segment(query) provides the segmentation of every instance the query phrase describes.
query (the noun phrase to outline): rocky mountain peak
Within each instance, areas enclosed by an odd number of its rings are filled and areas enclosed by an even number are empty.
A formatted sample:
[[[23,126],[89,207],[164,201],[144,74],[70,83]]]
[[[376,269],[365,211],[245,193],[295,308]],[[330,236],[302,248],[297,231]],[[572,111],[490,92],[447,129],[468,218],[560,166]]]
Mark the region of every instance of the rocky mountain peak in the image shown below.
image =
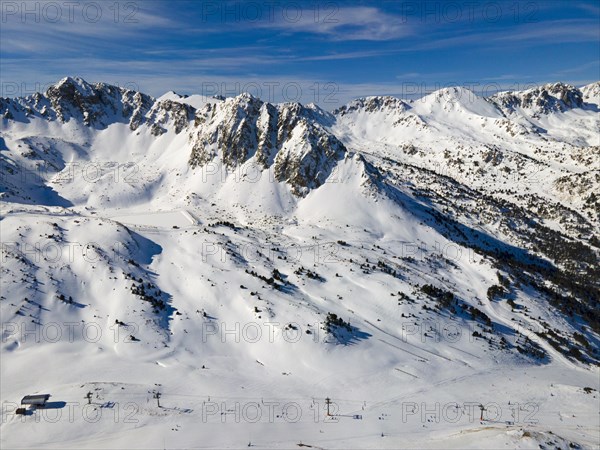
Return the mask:
[[[491,100],[495,102],[498,106],[509,113],[514,112],[516,108],[520,108],[531,111],[535,115],[548,114],[558,112],[564,112],[571,109],[582,107],[584,102],[582,92],[574,86],[558,82],[547,84],[523,91],[517,92],[503,92],[491,97]]]
[[[337,160],[343,157],[346,147],[327,129],[326,122],[331,118],[323,113],[296,103],[287,103],[276,105],[264,102],[248,94],[242,94],[221,104],[215,105],[200,112],[191,135],[193,146],[189,162],[192,167],[203,166],[214,160],[219,160],[228,167],[232,168],[241,165],[252,158],[265,169],[272,166],[277,180],[289,182],[295,194],[301,195],[313,187],[317,187],[324,182]],[[324,118],[324,123],[319,122],[319,117]]]
[[[408,109],[410,107],[402,100],[392,96],[372,96],[355,99],[348,104],[334,110],[333,114],[343,116],[358,111],[363,110],[366,112],[371,113],[382,110],[390,112],[402,112]]]

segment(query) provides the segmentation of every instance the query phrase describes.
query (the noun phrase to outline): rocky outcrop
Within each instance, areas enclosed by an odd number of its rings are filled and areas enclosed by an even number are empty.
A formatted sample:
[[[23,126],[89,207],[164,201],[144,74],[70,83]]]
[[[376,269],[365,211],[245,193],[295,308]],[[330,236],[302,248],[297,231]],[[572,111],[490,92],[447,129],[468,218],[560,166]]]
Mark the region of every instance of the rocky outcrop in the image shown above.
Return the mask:
[[[375,96],[371,97],[368,97],[356,99],[345,105],[333,111],[334,115],[344,116],[344,115],[359,111],[364,111],[368,113],[371,113],[383,110],[390,112],[402,112],[408,110],[410,106],[400,99],[395,97],[387,96]]]
[[[195,128],[191,135],[192,145],[190,163],[192,167],[202,166],[213,160],[219,160],[227,167],[234,168],[253,158],[255,163],[266,169],[272,167],[276,180],[288,182],[295,194],[302,195],[324,183],[338,160],[344,157],[346,150],[344,146],[316,117],[327,117],[326,113],[318,111],[315,107],[306,107],[296,103],[276,105],[263,102],[247,93],[218,104],[208,104],[204,109],[197,112]]]
[[[545,85],[519,92],[505,92],[495,95],[490,98],[500,109],[509,114],[514,112],[516,108],[520,108],[531,111],[535,115],[548,114],[556,112],[564,112],[570,109],[583,107],[584,102],[582,92],[574,86],[561,83],[545,84]]]
[[[103,129],[114,123],[126,123],[133,132],[146,123],[156,136],[166,132],[165,126],[171,123],[176,133],[181,132],[193,118],[195,113],[194,108],[186,104],[170,101],[157,101],[151,96],[135,91],[103,83],[91,84],[80,78],[66,77],[54,85],[50,86],[44,94],[38,93],[25,97],[12,99],[0,98],[0,109],[5,119],[25,121],[32,117],[39,117],[49,120],[57,120],[64,123],[74,120],[86,126],[98,129]]]

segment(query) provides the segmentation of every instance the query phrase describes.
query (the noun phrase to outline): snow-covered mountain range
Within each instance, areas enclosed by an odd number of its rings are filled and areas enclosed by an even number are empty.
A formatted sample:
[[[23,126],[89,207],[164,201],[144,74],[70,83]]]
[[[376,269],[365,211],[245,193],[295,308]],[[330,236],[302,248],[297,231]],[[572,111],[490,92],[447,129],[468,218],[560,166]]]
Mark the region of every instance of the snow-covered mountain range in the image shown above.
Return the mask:
[[[362,97],[330,113],[312,104],[272,104],[246,94],[230,98],[166,94],[159,98],[113,86],[67,77],[43,93],[21,98],[0,98],[2,289],[2,439],[6,446],[211,447],[275,447],[368,448],[597,447],[600,334],[600,81],[580,88],[558,82],[519,92],[502,92],[486,98],[460,87],[446,88],[409,102],[393,97]],[[22,416],[14,411],[23,394],[51,393],[54,406]],[[332,400],[336,412],[328,416],[325,398]],[[481,421],[479,403],[487,408]]]

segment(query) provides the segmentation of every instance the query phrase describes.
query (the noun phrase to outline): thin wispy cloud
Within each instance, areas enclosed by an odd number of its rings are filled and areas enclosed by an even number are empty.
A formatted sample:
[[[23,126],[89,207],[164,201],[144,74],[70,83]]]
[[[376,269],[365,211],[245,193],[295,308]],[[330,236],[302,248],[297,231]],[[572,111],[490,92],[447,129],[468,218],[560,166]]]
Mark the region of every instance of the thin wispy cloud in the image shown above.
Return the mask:
[[[567,76],[571,74],[581,73],[589,70],[590,69],[595,69],[596,73],[600,73],[600,60],[595,60],[589,62],[557,71],[555,74],[559,76]]]
[[[596,16],[600,16],[600,7],[598,4],[584,3],[576,2],[574,6],[592,14]]]
[[[46,55],[50,52],[60,55],[59,51],[64,55],[83,52],[97,52],[103,49],[118,49],[120,45],[124,48],[151,32],[155,33],[160,30],[169,30],[177,26],[177,22],[167,17],[141,9],[135,2],[123,3],[135,5],[135,9],[125,9],[125,6],[119,6],[120,10],[116,12],[116,5],[121,3],[93,3],[99,7],[85,9],[85,4],[75,3],[63,3],[48,1],[35,1],[35,8],[24,3],[14,3],[17,7],[17,11],[3,9],[1,33],[2,41],[1,52],[11,54],[23,52],[28,56],[37,54]]]
[[[288,32],[298,32],[322,35],[335,41],[344,40],[355,40],[378,41],[392,40],[413,34],[416,30],[399,16],[382,12],[379,8],[371,7],[345,7],[332,11],[331,15],[317,18],[313,15],[303,15],[299,18],[292,20],[281,17],[278,21],[268,22],[259,22],[256,27],[272,28]]]
[[[600,40],[600,27],[597,20],[583,20],[564,20],[546,21],[542,23],[530,24],[527,26],[521,26],[510,33],[503,35],[496,35],[493,39],[497,41],[526,41],[540,44],[543,43],[586,42],[596,42]]]

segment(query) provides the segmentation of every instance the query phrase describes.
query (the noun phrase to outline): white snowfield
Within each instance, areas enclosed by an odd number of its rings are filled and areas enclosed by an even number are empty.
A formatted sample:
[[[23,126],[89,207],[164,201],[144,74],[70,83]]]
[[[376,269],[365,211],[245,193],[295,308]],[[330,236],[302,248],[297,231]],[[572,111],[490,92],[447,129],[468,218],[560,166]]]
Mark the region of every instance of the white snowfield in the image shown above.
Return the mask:
[[[325,449],[404,448],[600,448],[598,299],[590,300],[598,286],[600,186],[599,82],[580,89],[558,84],[520,93],[501,93],[488,100],[459,87],[439,91],[411,103],[389,97],[361,98],[330,114],[314,106],[270,105],[246,95],[222,100],[168,93],[156,100],[113,88],[67,77],[46,96],[0,101],[1,204],[1,448],[316,448]],[[23,396],[50,393],[46,406],[17,414]]]

